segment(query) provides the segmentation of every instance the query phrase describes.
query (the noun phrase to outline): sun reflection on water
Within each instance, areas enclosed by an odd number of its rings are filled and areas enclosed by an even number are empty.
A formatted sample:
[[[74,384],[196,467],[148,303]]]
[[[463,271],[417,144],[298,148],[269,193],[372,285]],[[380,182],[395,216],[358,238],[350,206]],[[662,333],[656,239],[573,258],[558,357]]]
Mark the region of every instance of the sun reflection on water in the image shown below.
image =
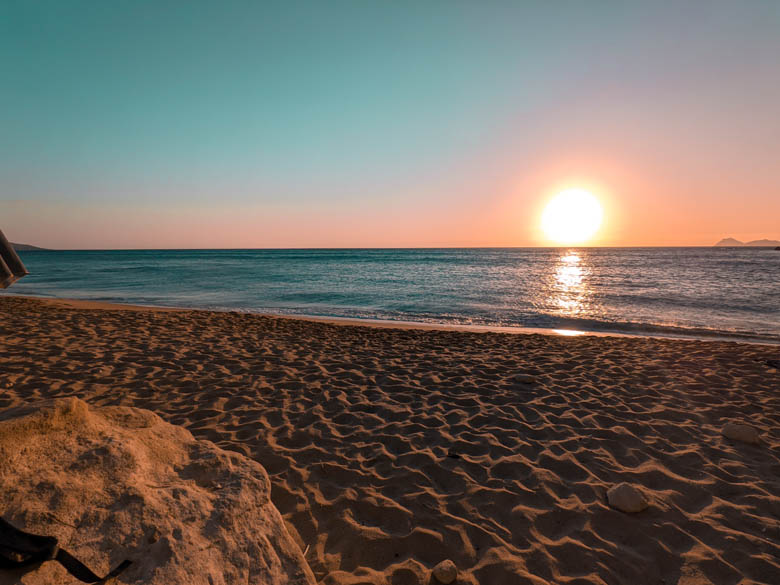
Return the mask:
[[[557,334],[563,336],[577,336],[584,335],[586,332],[578,330],[560,329],[553,329],[552,331]]]
[[[573,251],[567,251],[558,260],[555,267],[554,279],[552,283],[550,305],[557,309],[556,313],[571,316],[579,315],[586,310],[591,292],[587,282],[587,277],[590,271],[586,263],[579,252]]]

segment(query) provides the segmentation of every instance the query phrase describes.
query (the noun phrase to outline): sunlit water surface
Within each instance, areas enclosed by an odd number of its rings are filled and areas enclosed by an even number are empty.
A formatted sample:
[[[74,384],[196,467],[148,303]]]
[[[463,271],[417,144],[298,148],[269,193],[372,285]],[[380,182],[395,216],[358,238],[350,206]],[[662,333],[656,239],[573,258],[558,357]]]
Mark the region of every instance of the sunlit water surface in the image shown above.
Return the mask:
[[[780,252],[767,248],[584,248],[534,249],[276,250],[96,251],[40,251],[19,253],[31,273],[6,292],[10,293],[156,305],[256,311],[269,313],[475,325],[514,326],[570,330],[735,337],[780,343]]]

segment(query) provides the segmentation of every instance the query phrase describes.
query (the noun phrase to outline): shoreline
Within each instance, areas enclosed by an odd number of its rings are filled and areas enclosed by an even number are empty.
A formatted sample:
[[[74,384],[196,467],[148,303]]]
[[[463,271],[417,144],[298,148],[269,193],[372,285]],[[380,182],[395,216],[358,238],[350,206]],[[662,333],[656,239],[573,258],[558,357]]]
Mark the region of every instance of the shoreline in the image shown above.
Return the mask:
[[[775,340],[741,334],[732,334],[721,332],[709,334],[644,331],[625,332],[610,330],[589,330],[558,328],[543,328],[516,326],[484,325],[474,325],[451,323],[436,323],[401,320],[322,316],[315,315],[278,313],[241,309],[167,306],[105,301],[98,301],[59,297],[50,297],[7,293],[0,296],[37,300],[66,308],[104,310],[122,310],[166,312],[200,311],[218,313],[233,313],[262,316],[277,319],[286,319],[324,323],[336,325],[394,329],[405,329],[435,331],[449,331],[479,333],[501,333],[513,335],[530,335],[537,334],[550,336],[571,337],[587,336],[592,337],[641,338],[715,342],[728,342],[772,346],[780,346],[780,340]]]

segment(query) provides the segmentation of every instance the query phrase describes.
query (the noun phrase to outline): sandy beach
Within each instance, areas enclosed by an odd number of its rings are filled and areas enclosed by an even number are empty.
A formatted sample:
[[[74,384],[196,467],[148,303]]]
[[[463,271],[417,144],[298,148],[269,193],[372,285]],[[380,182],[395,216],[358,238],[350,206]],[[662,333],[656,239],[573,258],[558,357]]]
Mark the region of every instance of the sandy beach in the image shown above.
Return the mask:
[[[458,583],[474,585],[555,584],[775,584],[780,582],[780,371],[766,362],[780,358],[778,346],[724,342],[594,336],[569,337],[363,326],[225,312],[150,309],[2,296],[0,300],[0,409],[44,398],[78,396],[94,406],[123,405],[145,408],[219,446],[251,457],[268,470],[272,484],[272,498],[320,583],[328,585],[408,585],[433,583],[429,572],[440,560],[451,559],[459,569]],[[632,515],[609,507],[606,490],[623,481],[641,488],[650,504],[646,510]],[[723,437],[721,431],[728,422],[747,423],[760,432],[760,443],[750,444]]]

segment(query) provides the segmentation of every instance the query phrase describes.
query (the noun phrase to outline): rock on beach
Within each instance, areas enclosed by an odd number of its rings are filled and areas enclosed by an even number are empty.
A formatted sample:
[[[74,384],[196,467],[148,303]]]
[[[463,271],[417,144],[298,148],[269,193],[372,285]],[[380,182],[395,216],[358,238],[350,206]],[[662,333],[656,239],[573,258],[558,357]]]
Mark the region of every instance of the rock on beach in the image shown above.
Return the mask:
[[[432,573],[436,580],[444,585],[448,585],[452,583],[457,579],[458,571],[456,566],[453,561],[448,559],[439,563],[433,568]]]
[[[524,384],[532,384],[536,382],[536,377],[530,374],[517,374],[515,377],[515,381]]]
[[[313,574],[270,498],[270,481],[262,465],[240,454],[224,451],[208,441],[195,440],[188,430],[167,423],[150,411],[127,407],[94,408],[75,397],[8,409],[0,413],[0,512],[7,521],[25,531],[58,538],[60,546],[100,575],[126,558],[133,562],[118,579],[125,584],[170,585],[253,583],[268,585],[315,585]],[[58,563],[49,561],[24,573],[15,583],[27,585],[72,585],[75,581]],[[0,573],[0,584],[7,583]]]
[[[736,423],[726,423],[722,429],[722,433],[726,438],[750,444],[758,444],[760,441],[758,430],[749,425]]]
[[[609,489],[607,493],[607,497],[609,505],[614,508],[627,513],[637,513],[647,508],[649,504],[646,497],[641,490],[630,484],[624,482]]]

